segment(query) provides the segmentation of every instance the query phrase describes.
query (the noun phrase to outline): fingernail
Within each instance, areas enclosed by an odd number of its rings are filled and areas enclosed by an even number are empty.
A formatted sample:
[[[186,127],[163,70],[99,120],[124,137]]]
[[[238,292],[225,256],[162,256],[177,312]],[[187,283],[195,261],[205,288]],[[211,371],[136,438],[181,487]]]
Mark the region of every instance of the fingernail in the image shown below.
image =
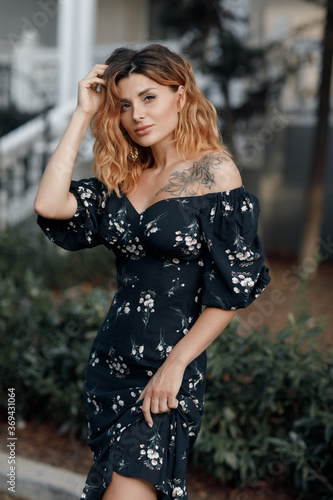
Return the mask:
[[[148,425],[151,429],[153,427],[153,423],[150,423],[149,421]]]

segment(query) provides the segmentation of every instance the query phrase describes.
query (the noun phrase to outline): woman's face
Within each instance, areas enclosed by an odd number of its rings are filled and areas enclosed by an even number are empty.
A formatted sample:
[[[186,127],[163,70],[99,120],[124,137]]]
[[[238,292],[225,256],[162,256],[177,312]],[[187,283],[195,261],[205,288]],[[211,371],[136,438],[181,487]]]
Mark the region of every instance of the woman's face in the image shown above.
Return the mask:
[[[151,147],[162,143],[167,145],[174,137],[174,131],[178,122],[178,112],[183,105],[181,97],[183,94],[184,87],[179,86],[176,93],[170,87],[161,85],[142,74],[131,74],[130,76],[122,79],[118,82],[118,87],[120,91],[121,103],[120,122],[134,142],[144,147]]]

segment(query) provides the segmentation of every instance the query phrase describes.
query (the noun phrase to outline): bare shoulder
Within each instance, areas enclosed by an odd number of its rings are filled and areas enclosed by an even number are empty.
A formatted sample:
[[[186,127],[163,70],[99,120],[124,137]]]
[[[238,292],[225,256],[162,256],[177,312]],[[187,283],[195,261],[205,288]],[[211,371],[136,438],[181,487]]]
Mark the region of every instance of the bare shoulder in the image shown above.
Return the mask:
[[[160,198],[168,196],[192,196],[203,195],[209,193],[226,191],[242,186],[241,177],[237,168],[230,156],[222,150],[212,150],[203,152],[195,158],[179,164],[170,174],[167,181],[154,195]]]
[[[193,166],[194,169],[201,178],[202,179],[200,191],[204,194],[211,192],[226,191],[234,189],[242,186],[242,181],[240,173],[237,167],[231,157],[227,153],[222,150],[212,150],[201,153],[195,160]]]

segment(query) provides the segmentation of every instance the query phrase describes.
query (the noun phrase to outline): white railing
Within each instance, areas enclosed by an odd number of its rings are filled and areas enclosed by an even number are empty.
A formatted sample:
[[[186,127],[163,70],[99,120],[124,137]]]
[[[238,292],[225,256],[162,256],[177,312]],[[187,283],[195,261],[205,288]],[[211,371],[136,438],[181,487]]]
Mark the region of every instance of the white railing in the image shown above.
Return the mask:
[[[75,107],[75,101],[70,101],[63,106],[54,109],[28,122],[0,139],[0,231],[9,226],[15,226],[33,214],[33,204],[41,176],[48,158],[55,148],[59,139],[67,125],[69,118]]]
[[[16,49],[13,53],[11,71],[11,100],[15,105],[18,110],[25,112],[38,112],[55,105],[57,100],[58,86],[58,52],[56,48],[42,47],[23,47]]]

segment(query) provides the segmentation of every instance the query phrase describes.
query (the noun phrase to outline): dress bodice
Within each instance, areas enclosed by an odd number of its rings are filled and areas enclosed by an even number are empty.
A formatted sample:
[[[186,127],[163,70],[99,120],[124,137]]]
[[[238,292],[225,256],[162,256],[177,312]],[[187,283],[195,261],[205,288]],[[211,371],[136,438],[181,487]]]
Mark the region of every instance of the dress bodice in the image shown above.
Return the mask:
[[[263,290],[270,280],[267,268],[264,264],[264,252],[257,232],[258,228],[259,202],[253,194],[246,191],[243,186],[230,191],[210,193],[204,195],[167,198],[153,204],[141,213],[136,210],[124,193],[120,198],[114,193],[108,196],[106,189],[96,178],[86,180],[72,181],[71,190],[76,197],[78,204],[77,211],[71,219],[63,221],[50,220],[39,217],[38,221],[47,237],[69,251],[103,244],[115,252],[118,272],[118,277],[123,278],[125,274],[135,272],[145,275],[154,275],[160,282],[161,272],[167,270],[171,278],[176,269],[187,272],[193,283],[200,282],[202,304],[228,309],[247,307]],[[173,279],[177,279],[176,273]]]

